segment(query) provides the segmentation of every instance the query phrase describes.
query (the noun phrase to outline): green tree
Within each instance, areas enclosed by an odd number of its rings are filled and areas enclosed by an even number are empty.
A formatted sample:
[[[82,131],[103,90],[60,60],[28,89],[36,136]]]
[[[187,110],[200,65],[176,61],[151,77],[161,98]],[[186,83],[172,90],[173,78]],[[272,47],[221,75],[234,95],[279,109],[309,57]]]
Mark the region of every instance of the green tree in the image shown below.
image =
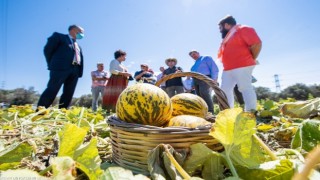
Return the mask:
[[[33,87],[28,88],[30,89],[19,88],[12,90],[9,91],[6,97],[9,104],[14,105],[20,105],[31,104],[35,104],[38,100],[39,96],[36,92]]]
[[[311,94],[309,87],[302,83],[297,83],[297,84],[290,86],[285,89],[280,93],[280,97],[284,99],[289,98],[293,98],[297,100],[307,100],[308,98],[310,92]]]
[[[315,85],[310,85],[309,88],[311,92],[311,95],[314,97],[320,97],[320,85],[313,84]]]
[[[8,91],[0,89],[0,103],[9,103],[7,99],[7,97]]]
[[[90,94],[86,94],[88,95],[83,95],[73,103],[75,104],[73,105],[78,106],[90,108],[92,104],[92,95]]]
[[[265,87],[256,87],[255,90],[257,95],[257,99],[259,100],[264,99],[270,99],[272,93],[270,89]]]

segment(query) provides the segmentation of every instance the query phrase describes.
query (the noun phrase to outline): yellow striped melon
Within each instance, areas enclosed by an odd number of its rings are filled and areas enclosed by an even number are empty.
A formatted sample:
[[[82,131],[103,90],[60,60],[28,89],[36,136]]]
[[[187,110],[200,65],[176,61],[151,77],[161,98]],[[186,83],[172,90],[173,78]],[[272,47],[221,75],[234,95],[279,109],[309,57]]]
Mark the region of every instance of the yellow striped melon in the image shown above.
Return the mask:
[[[172,110],[172,106],[169,97],[165,91],[158,87],[147,83],[137,83],[137,84],[127,87],[120,95],[117,102],[116,107],[116,113],[118,118],[126,122],[142,124],[145,125],[162,126],[168,122],[171,116]]]
[[[172,116],[185,115],[191,115],[203,118],[205,118],[206,115],[208,111],[208,107],[205,101],[199,96],[193,94],[187,93],[180,93],[182,94],[178,94],[172,97],[171,100],[173,108]]]
[[[197,128],[211,124],[211,123],[202,118],[190,115],[181,115],[173,117],[172,117],[169,122],[167,126],[168,127],[177,126],[184,127]]]

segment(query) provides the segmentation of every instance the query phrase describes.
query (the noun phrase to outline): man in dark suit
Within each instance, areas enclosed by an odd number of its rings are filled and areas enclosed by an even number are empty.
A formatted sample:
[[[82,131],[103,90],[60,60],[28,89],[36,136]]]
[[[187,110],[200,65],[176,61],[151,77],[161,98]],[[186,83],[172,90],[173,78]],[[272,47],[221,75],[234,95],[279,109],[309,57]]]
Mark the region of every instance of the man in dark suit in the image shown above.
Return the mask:
[[[59,104],[59,108],[68,108],[71,102],[77,84],[78,78],[82,77],[84,61],[81,49],[76,40],[78,39],[82,39],[84,35],[84,29],[76,25],[72,25],[68,28],[69,34],[62,34],[55,31],[52,36],[48,38],[47,43],[44,48],[44,53],[48,67],[49,72],[50,70],[49,81],[47,87],[42,94],[39,99],[38,106],[43,106],[47,108],[52,104],[54,100],[62,85],[63,85],[63,92],[60,98]]]

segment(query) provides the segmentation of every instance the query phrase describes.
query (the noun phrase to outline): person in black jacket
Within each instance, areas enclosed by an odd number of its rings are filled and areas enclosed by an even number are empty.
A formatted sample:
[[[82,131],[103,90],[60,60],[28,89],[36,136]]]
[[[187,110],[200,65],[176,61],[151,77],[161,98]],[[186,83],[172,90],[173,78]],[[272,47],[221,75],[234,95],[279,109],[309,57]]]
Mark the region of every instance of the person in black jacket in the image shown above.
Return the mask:
[[[166,91],[169,97],[171,97],[177,94],[183,93],[184,91],[184,89],[181,77],[175,77],[177,78],[173,78],[166,81]],[[176,67],[177,61],[177,59],[175,58],[169,58],[165,60],[166,65],[167,63],[168,68],[163,72],[164,76],[169,75],[175,73],[183,72],[183,69],[180,67]]]
[[[83,72],[84,60],[82,50],[78,44],[76,40],[82,39],[84,35],[84,29],[77,25],[72,25],[68,27],[69,34],[62,34],[55,31],[52,36],[49,37],[47,42],[44,48],[44,53],[48,68],[49,72],[50,70],[49,81],[47,87],[42,94],[38,102],[38,107],[41,106],[48,108],[53,102],[62,85],[63,85],[63,92],[60,98],[59,104],[59,108],[68,108],[71,102],[77,84],[78,78],[82,77]]]

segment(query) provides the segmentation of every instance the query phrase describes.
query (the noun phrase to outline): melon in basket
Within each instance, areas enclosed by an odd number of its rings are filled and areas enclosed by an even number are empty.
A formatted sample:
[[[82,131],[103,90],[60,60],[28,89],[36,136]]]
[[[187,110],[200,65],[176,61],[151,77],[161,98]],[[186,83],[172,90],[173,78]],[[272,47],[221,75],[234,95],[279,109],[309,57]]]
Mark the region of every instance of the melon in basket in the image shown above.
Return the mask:
[[[170,99],[166,92],[160,88],[156,86],[150,84],[144,83],[137,83],[137,84],[127,87],[120,95],[117,102],[116,107],[116,113],[118,118],[126,122],[142,124],[145,125],[162,126],[168,122],[171,116],[172,111],[172,107]]]
[[[178,94],[172,97],[171,100],[173,108],[172,116],[183,115],[191,115],[203,118],[207,115],[208,109],[208,107],[205,101],[200,97],[196,95],[188,93],[180,93],[182,94]]]
[[[200,127],[207,126],[205,125],[211,124],[211,123],[202,118],[190,115],[180,115],[178,116],[172,117],[169,122],[167,126],[168,127],[176,126],[185,127],[195,128]]]

